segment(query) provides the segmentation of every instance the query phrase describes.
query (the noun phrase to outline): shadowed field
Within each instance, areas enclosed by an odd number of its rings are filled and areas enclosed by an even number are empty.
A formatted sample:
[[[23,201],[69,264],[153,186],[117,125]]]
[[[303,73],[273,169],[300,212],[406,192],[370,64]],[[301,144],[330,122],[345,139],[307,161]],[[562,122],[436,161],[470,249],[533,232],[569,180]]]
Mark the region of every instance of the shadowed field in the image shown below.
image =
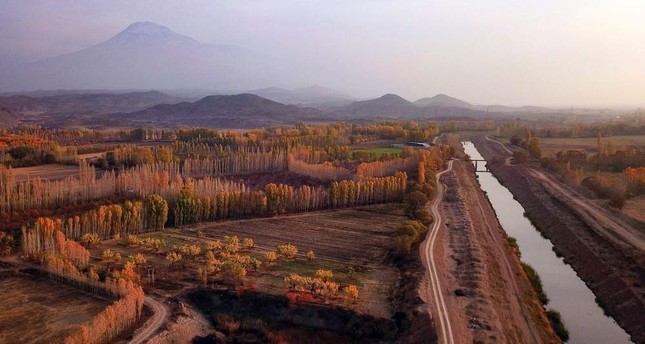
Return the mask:
[[[0,276],[0,328],[0,343],[43,343],[62,342],[66,336],[99,313],[109,305],[108,301],[93,297],[72,287],[36,277],[29,277],[9,274]]]

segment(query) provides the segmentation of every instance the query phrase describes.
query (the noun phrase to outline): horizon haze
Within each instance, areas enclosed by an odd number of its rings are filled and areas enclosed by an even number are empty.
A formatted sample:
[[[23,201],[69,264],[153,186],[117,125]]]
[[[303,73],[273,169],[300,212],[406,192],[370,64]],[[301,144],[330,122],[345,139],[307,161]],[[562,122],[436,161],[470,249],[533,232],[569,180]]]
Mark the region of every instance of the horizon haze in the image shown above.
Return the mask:
[[[473,104],[596,107],[643,107],[645,103],[645,33],[640,21],[645,15],[645,4],[633,0],[613,3],[575,1],[564,4],[552,0],[529,5],[496,0],[485,5],[466,2],[379,1],[333,2],[291,1],[216,3],[202,1],[127,2],[70,1],[31,3],[1,0],[0,8],[0,92],[64,89],[190,89],[241,91],[271,87],[295,89],[311,85],[323,85],[363,99],[394,93],[412,101],[438,94],[447,94]]]

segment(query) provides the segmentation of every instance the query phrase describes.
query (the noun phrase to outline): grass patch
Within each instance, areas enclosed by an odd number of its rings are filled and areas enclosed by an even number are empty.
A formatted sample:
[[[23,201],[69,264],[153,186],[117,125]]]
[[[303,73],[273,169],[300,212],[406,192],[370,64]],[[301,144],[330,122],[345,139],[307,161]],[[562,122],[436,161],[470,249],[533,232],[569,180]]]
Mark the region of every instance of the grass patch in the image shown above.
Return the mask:
[[[537,293],[540,300],[544,305],[548,304],[549,300],[546,294],[543,289],[543,287],[540,276],[538,274],[531,265],[527,264],[528,263],[521,262],[522,267],[531,284],[533,288]]]
[[[519,257],[521,257],[521,252],[516,238],[509,236],[507,237],[507,241],[512,251]]]
[[[608,309],[606,304],[601,300],[597,297],[595,297],[595,301],[598,306],[602,309],[604,315],[609,317],[611,316]]]
[[[385,154],[396,154],[398,155],[402,150],[401,148],[391,147],[377,147],[379,148],[361,149],[354,149],[349,152],[352,154],[352,158],[354,157],[354,153],[357,152],[371,154],[373,154],[378,158]]]
[[[569,341],[569,333],[563,321],[559,312],[552,309],[550,309],[545,312],[550,322],[552,327],[560,339],[564,342]]]
[[[517,244],[517,239],[513,237],[509,236],[507,239],[509,246],[514,249],[519,249],[518,242]]]

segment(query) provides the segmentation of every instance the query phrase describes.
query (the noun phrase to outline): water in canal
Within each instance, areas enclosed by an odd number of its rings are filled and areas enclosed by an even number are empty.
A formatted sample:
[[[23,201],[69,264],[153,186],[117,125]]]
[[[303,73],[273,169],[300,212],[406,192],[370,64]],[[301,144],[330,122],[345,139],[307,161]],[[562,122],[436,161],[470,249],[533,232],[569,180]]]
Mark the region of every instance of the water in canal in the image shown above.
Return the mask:
[[[522,255],[521,259],[532,266],[540,275],[544,289],[550,301],[547,306],[560,312],[570,335],[568,343],[581,344],[631,343],[628,335],[612,318],[605,315],[600,307],[596,304],[594,295],[591,291],[577,275],[571,266],[567,265],[562,258],[558,258],[552,250],[553,245],[550,241],[542,237],[538,231],[524,215],[524,208],[513,197],[509,190],[500,184],[491,173],[477,173],[481,187],[485,191],[497,214],[498,219],[508,235],[516,238]],[[466,153],[473,159],[484,159],[471,142],[464,142],[463,145]]]

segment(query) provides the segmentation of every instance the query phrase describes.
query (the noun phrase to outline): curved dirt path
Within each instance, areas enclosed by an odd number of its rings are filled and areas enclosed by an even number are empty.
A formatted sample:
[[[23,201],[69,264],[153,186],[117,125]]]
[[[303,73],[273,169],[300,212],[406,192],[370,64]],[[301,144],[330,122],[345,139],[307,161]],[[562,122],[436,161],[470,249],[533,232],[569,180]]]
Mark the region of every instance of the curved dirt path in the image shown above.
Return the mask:
[[[439,205],[443,199],[444,191],[444,187],[439,181],[441,175],[452,170],[453,160],[449,160],[447,169],[446,169],[436,175],[437,185],[437,194],[434,200],[431,208],[434,221],[426,239],[423,245],[425,254],[425,264],[429,271],[432,290],[434,298],[433,297],[440,329],[439,338],[442,343],[451,344],[455,343],[452,331],[451,321],[449,315],[441,288],[441,284],[438,271],[435,260],[434,251],[436,239],[443,220],[439,211]]]
[[[497,144],[501,145],[501,146],[507,153],[511,154],[511,157],[507,157],[505,160],[505,165],[508,166],[512,166],[514,165],[510,162],[513,157],[514,152],[508,148],[507,149],[506,145],[499,141],[495,139],[492,139],[487,136],[485,136],[486,140],[497,143]]]
[[[167,308],[162,302],[158,301],[153,298],[149,296],[145,296],[145,305],[151,308],[154,314],[144,325],[143,327],[139,329],[129,344],[138,344],[145,343],[151,336],[157,332],[164,323],[168,317],[169,313]]]
[[[622,246],[633,247],[641,252],[645,252],[645,232],[636,229],[611,215],[607,211],[586,198],[568,186],[560,183],[548,174],[534,169],[528,169],[531,174],[542,181],[544,186],[548,188],[553,193],[565,198],[570,202],[570,207],[598,234]]]

